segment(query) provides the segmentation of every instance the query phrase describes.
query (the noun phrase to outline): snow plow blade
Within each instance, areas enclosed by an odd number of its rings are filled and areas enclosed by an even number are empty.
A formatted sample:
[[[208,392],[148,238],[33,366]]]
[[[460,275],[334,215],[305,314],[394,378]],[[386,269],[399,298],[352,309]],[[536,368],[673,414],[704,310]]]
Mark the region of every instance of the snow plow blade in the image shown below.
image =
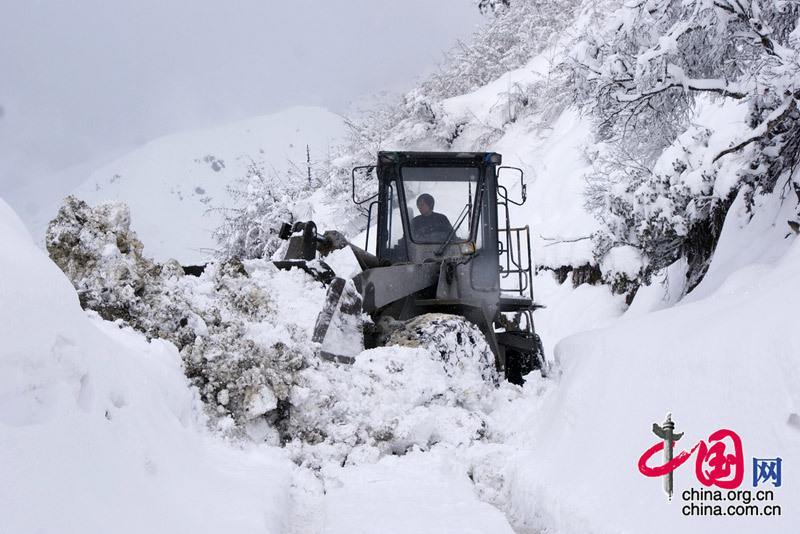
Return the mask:
[[[357,354],[364,350],[362,308],[362,298],[357,290],[353,281],[337,277],[331,281],[328,288],[325,303],[317,318],[312,340],[320,344],[320,357],[326,360],[341,363],[353,363]]]
[[[284,270],[299,269],[305,272],[311,276],[316,280],[326,285],[330,283],[334,279],[335,275],[332,269],[324,261],[315,261],[311,262],[304,260],[276,260],[271,263],[279,269]]]

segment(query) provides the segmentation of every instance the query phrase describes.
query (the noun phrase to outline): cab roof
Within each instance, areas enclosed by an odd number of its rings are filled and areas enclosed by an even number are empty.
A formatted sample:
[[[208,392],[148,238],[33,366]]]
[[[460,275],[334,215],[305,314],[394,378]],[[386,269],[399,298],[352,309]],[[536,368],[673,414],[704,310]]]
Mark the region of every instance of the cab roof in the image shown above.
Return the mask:
[[[473,165],[478,166],[487,164],[498,165],[502,164],[502,157],[499,153],[491,152],[434,152],[412,151],[378,151],[378,165],[389,165],[398,164],[406,166],[451,165]]]

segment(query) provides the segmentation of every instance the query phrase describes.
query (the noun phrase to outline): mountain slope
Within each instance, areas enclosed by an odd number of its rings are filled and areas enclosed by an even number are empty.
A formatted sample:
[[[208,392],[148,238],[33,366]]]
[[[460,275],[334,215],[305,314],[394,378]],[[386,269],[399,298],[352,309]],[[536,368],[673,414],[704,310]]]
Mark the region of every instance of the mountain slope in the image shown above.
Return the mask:
[[[141,148],[95,171],[73,194],[92,204],[105,200],[121,200],[130,206],[134,228],[147,246],[146,254],[159,260],[174,258],[185,264],[200,263],[207,259],[215,244],[212,233],[220,224],[223,214],[219,209],[232,207],[232,198],[228,189],[246,176],[250,164],[262,165],[268,174],[274,175],[277,188],[283,176],[297,164],[299,172],[306,173],[306,145],[315,164],[326,161],[330,150],[343,134],[345,125],[340,117],[321,108],[307,107],[294,107],[275,114],[249,119],[207,130],[175,134],[152,141]]]

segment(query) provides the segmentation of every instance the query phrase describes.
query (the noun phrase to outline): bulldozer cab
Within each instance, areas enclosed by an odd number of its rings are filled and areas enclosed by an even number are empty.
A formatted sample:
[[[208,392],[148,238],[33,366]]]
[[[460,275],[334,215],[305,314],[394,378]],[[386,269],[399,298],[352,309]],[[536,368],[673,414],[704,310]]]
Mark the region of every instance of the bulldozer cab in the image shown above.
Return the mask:
[[[475,262],[470,274],[472,285],[476,290],[487,290],[532,297],[532,275],[528,227],[512,227],[509,210],[510,204],[521,205],[526,201],[526,190],[520,169],[501,166],[502,156],[496,153],[410,152],[379,152],[376,166],[357,167],[353,172],[354,202],[364,205],[369,202],[366,247],[384,264],[409,263],[419,264],[441,260]],[[375,172],[378,184],[378,193],[363,201],[356,200],[356,173],[359,169]],[[507,179],[506,171],[519,187],[519,199],[510,198],[508,186],[500,183],[499,178]],[[372,218],[377,207],[377,222]],[[376,229],[370,234],[374,221]]]
[[[496,155],[380,152],[378,156],[377,174],[379,187],[378,195],[377,256],[392,263],[401,262],[423,263],[427,261],[437,261],[450,257],[467,257],[473,255],[492,236],[485,233],[491,230],[491,220],[497,213],[488,213],[487,188],[494,189],[494,165],[488,160]]]
[[[408,263],[420,264],[437,261],[469,264],[470,292],[499,292],[500,274],[498,269],[497,194],[496,170],[501,161],[501,155],[492,153],[379,152],[377,170],[378,186],[377,257],[392,263]]]

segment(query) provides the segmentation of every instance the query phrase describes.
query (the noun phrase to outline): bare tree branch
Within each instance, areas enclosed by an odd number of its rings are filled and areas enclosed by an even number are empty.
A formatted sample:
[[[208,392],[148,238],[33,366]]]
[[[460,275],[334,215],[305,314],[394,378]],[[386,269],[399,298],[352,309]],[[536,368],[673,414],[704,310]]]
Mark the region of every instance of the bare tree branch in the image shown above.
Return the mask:
[[[540,238],[545,241],[551,242],[543,246],[546,247],[566,243],[571,243],[589,239],[593,238],[591,235],[574,238],[566,238],[550,237],[546,237],[540,234]]]

